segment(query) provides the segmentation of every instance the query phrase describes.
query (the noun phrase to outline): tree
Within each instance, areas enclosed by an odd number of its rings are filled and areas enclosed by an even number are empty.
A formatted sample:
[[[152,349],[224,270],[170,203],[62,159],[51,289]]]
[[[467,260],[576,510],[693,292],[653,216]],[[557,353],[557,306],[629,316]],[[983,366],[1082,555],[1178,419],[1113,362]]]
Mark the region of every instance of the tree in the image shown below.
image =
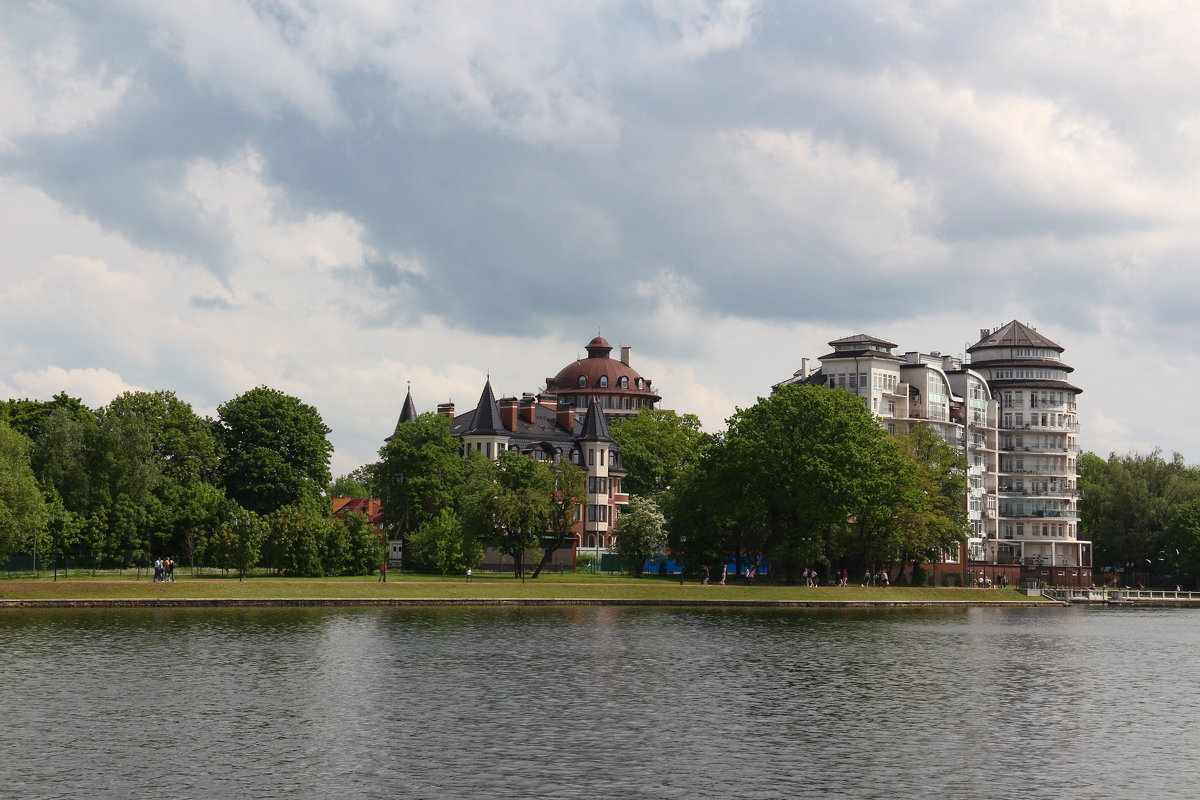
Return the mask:
[[[6,559],[8,554],[33,542],[34,537],[42,537],[47,521],[47,510],[31,467],[29,455],[31,444],[27,438],[0,421],[0,560]]]
[[[445,510],[436,517],[423,523],[410,539],[413,557],[425,567],[444,575],[454,572],[460,572],[479,563],[483,550],[478,538],[467,533],[457,515],[451,510]]]
[[[224,487],[228,496],[244,508],[265,515],[308,498],[319,498],[331,480],[329,465],[332,446],[327,437],[330,432],[316,409],[291,396],[261,385],[218,407],[219,423],[218,434],[225,451],[222,468]]]
[[[450,419],[435,414],[427,413],[398,426],[396,432],[380,451],[380,460],[370,471],[375,491],[382,504],[382,516],[387,528],[395,532],[397,538],[406,539],[410,532],[455,504],[457,492],[463,480],[464,460],[457,455],[459,444],[449,432]]]
[[[611,436],[620,447],[623,463],[628,472],[623,482],[624,489],[630,494],[650,498],[662,504],[664,494],[677,484],[679,477],[686,466],[698,458],[709,438],[702,432],[700,419],[694,414],[680,415],[673,411],[645,407],[635,415],[621,417],[613,421],[610,427]]]
[[[557,550],[563,547],[574,534],[574,527],[586,488],[586,471],[568,461],[539,462],[539,467],[546,471],[552,490],[549,500],[548,527],[547,534],[542,540],[543,555],[531,577],[536,579]]]
[[[361,499],[372,497],[371,493],[364,482],[353,473],[337,477],[330,486],[328,492],[328,497],[341,497]],[[361,467],[354,472],[362,471]]]
[[[387,558],[388,542],[370,522],[367,516],[361,513],[348,513],[340,521],[345,529],[345,541],[347,552],[345,568],[348,574],[368,575]]]
[[[264,545],[266,561],[283,575],[319,577],[324,575],[326,562],[325,554],[328,538],[327,519],[316,501],[306,501],[277,509],[266,518],[267,533]]]
[[[617,551],[624,559],[633,575],[641,577],[645,561],[651,556],[661,553],[666,543],[665,528],[665,519],[660,509],[652,500],[636,496],[631,496],[627,507],[621,514],[615,526],[616,542]]]
[[[549,524],[551,495],[554,487],[548,471],[530,456],[507,450],[501,452],[496,463],[476,452],[464,459],[467,474],[462,501],[464,523],[468,532],[477,536],[514,560],[515,576],[524,580],[524,556],[526,551],[539,544]]]
[[[223,570],[233,569],[237,571],[239,581],[243,580],[248,570],[257,564],[261,558],[262,546],[267,534],[267,528],[264,520],[252,512],[239,510],[231,517],[225,520],[212,538],[211,547],[215,562]]]

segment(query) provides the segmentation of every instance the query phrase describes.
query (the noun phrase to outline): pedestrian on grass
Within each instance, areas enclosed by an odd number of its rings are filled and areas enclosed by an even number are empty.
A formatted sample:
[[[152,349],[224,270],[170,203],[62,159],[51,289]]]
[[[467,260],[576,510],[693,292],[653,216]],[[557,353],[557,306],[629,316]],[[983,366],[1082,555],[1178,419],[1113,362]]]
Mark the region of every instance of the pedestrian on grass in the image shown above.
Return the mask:
[[[726,584],[727,570],[727,565],[723,564],[722,568],[722,572],[721,576],[720,585],[724,586]]]
[[[387,582],[387,578],[388,564],[386,560],[380,564],[379,571],[380,575],[378,581],[379,582]]]
[[[710,584],[710,569],[708,566],[704,566],[703,571],[703,577],[702,584],[706,586]]]
[[[466,583],[472,583],[472,568],[467,568],[466,573]]]
[[[165,563],[165,580],[169,582],[174,582],[175,561],[171,558],[169,556]]]

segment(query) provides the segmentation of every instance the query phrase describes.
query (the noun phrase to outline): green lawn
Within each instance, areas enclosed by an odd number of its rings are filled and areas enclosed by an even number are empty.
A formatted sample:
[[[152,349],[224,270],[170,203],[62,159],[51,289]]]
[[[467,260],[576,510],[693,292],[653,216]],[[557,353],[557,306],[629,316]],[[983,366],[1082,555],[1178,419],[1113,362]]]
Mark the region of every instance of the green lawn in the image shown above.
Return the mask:
[[[561,575],[549,574],[523,582],[512,577],[485,573],[467,584],[463,577],[441,578],[436,576],[390,575],[388,583],[379,583],[375,577],[315,579],[253,578],[245,580],[209,578],[193,579],[178,574],[175,584],[121,579],[116,575],[53,580],[44,574],[40,580],[0,580],[0,599],[226,598],[231,599],[350,598],[496,599],[501,598],[702,600],[887,601],[943,602],[948,601],[1024,601],[1033,599],[1013,589],[930,588],[792,587],[766,584],[750,586],[739,584],[705,586],[690,581],[681,586],[676,580],[578,573]]]

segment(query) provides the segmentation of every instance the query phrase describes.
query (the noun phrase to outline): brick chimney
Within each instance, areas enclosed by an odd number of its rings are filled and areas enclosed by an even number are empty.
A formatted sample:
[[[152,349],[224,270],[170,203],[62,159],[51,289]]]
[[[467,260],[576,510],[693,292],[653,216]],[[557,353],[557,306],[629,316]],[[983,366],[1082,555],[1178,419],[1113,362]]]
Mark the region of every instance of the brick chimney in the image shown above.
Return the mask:
[[[450,419],[453,419],[455,415],[455,406],[453,402],[449,402],[438,404],[436,413],[441,416],[444,416]]]
[[[536,416],[537,396],[527,393],[522,396],[519,404],[520,416],[525,419],[528,423],[532,424],[536,422]]]
[[[621,346],[620,351],[620,361],[627,366],[630,365],[631,346]]]
[[[573,432],[574,424],[574,415],[575,411],[568,399],[563,399],[558,402],[556,410],[556,420],[557,424],[568,432]]]
[[[501,420],[506,429],[513,431],[517,430],[518,408],[518,402],[516,397],[503,397],[498,401],[498,405],[500,412]]]

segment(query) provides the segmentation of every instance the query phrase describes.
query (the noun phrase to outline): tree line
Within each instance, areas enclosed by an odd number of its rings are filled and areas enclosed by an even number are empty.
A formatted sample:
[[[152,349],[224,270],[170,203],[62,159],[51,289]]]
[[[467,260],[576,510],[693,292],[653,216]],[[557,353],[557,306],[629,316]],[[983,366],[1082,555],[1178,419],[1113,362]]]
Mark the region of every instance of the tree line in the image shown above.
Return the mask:
[[[361,513],[335,519],[330,513],[329,431],[316,409],[295,398],[263,385],[221,404],[216,420],[202,417],[170,391],[128,392],[95,410],[61,392],[48,401],[10,400],[0,403],[0,560],[12,552],[37,553],[42,561],[67,557],[108,568],[145,565],[156,556],[170,556],[189,566],[213,566],[242,574],[259,564],[282,574],[319,576],[361,573],[378,566],[386,553],[386,545]]]
[[[1093,453],[1084,453],[1079,458],[1080,534],[1093,542],[1093,562],[1100,570],[1111,570],[1104,577],[1121,585],[1182,585],[1191,590],[1200,589],[1200,467],[1186,464],[1182,455],[1174,452],[1168,461],[1157,448],[1149,453],[1110,454],[1107,460]]]

